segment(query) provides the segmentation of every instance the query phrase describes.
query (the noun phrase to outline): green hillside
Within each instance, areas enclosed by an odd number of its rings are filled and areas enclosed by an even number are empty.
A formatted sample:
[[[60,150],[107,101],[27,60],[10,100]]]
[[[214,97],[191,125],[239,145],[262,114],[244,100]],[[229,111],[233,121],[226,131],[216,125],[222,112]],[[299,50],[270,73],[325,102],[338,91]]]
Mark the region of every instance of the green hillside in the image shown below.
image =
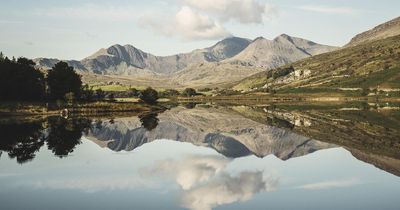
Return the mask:
[[[336,51],[315,56],[284,66],[280,68],[266,71],[253,75],[233,85],[232,88],[236,90],[247,91],[261,91],[268,88],[280,91],[286,91],[292,89],[307,90],[309,91],[313,89],[323,91],[346,89],[366,89],[391,90],[400,88],[400,36],[395,36],[386,39],[370,42],[352,47],[343,48]]]

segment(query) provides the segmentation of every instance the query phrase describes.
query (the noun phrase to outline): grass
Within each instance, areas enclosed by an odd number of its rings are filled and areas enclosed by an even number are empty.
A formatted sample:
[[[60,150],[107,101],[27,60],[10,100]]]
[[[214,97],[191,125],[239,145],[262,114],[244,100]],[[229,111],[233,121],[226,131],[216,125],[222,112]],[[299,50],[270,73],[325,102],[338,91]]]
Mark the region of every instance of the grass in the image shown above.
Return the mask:
[[[309,76],[301,78],[294,78],[292,74],[278,78],[278,80],[271,78],[267,79],[267,75],[266,71],[251,76],[233,85],[232,88],[236,90],[248,90],[262,87],[267,83],[275,89],[284,88],[309,87],[317,87],[321,88],[326,87],[358,87],[373,88],[379,85],[383,88],[400,88],[400,36],[395,36],[389,38],[359,45],[352,47],[344,48],[331,52],[318,55],[281,67],[282,68],[293,66],[296,71],[308,71],[312,73]],[[286,79],[286,82],[278,82],[282,79]],[[280,70],[275,68],[272,72]]]
[[[382,88],[400,88],[400,66],[394,68],[377,72],[374,72],[370,74],[356,77],[341,78],[323,86],[335,87],[358,88],[377,88],[378,86]]]

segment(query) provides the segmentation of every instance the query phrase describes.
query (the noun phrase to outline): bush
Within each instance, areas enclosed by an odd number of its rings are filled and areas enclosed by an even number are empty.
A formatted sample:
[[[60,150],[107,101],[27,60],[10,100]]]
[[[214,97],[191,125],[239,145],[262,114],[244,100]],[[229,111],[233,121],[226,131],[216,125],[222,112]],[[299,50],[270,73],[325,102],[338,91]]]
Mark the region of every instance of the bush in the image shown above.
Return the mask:
[[[189,97],[191,97],[197,95],[197,93],[195,89],[191,88],[187,88],[182,92],[182,96]]]
[[[178,96],[180,95],[179,91],[178,91],[174,89],[170,89],[166,90],[160,93],[160,97],[171,97]]]
[[[149,87],[144,90],[140,92],[139,97],[140,99],[146,103],[151,104],[152,104],[156,103],[159,97],[158,94],[158,92],[150,87]]]

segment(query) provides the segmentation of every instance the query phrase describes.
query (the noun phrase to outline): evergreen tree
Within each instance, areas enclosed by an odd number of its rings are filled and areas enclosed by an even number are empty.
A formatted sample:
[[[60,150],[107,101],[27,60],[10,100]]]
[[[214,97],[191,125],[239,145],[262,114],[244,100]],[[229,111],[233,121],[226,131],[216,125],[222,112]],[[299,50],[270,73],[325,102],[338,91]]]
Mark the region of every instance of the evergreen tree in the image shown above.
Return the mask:
[[[82,87],[82,83],[80,75],[75,72],[73,67],[68,66],[68,64],[64,62],[59,62],[49,71],[47,80],[48,88],[48,92],[50,99],[56,100],[57,99],[64,99],[66,94],[70,92],[74,94],[76,98],[80,98],[80,92]]]

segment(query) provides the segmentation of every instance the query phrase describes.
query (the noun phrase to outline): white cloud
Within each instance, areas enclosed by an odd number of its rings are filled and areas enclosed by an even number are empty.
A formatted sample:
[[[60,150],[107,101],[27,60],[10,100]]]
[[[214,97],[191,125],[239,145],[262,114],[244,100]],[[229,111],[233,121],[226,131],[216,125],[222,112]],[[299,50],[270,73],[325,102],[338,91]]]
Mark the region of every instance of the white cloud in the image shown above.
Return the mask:
[[[303,185],[298,187],[298,188],[310,190],[315,190],[326,189],[335,188],[350,187],[361,183],[362,182],[358,179],[354,178],[350,179],[334,180],[328,181],[315,183]]]
[[[36,15],[49,17],[54,18],[61,18],[76,19],[91,20],[114,21],[130,21],[134,20],[137,16],[135,15],[136,9],[129,7],[122,7],[107,5],[85,4],[84,5],[72,7],[57,7],[42,9],[36,9],[35,11]]]
[[[211,0],[182,0],[185,4],[204,12],[214,15],[222,21],[236,20],[237,21],[244,24],[251,23],[262,23],[265,16],[276,15],[276,9],[272,5],[265,3],[261,3],[255,0],[217,0],[219,1]]]
[[[157,33],[168,36],[175,36],[185,40],[193,40],[214,39],[218,39],[227,37],[231,35],[218,21],[213,20],[210,16],[198,13],[191,8],[184,5],[176,14],[174,17],[155,17],[152,15],[147,15],[142,17],[138,20],[139,26],[150,29]]]
[[[194,210],[210,210],[220,205],[241,201],[241,202],[250,200],[255,194],[266,191],[272,191],[276,190],[278,183],[278,179],[272,179],[264,180],[262,172],[258,171],[259,172],[243,172],[236,176],[232,176],[228,174],[222,174],[209,182],[203,185],[195,187],[184,192],[181,202],[182,202],[182,207]]]
[[[277,16],[277,9],[272,5],[265,3],[261,3],[256,0],[200,0],[180,0],[179,3],[180,9],[174,14],[162,14],[165,16],[160,16],[153,14],[144,15],[138,19],[139,26],[149,29],[159,34],[166,36],[174,36],[186,40],[212,40],[224,38],[232,35],[224,26],[225,23],[229,21],[236,21],[242,24],[260,24],[267,20]]]
[[[359,11],[355,9],[347,7],[334,7],[315,5],[304,5],[304,6],[297,7],[302,10],[314,12],[330,14],[345,14],[350,15],[357,14]]]

